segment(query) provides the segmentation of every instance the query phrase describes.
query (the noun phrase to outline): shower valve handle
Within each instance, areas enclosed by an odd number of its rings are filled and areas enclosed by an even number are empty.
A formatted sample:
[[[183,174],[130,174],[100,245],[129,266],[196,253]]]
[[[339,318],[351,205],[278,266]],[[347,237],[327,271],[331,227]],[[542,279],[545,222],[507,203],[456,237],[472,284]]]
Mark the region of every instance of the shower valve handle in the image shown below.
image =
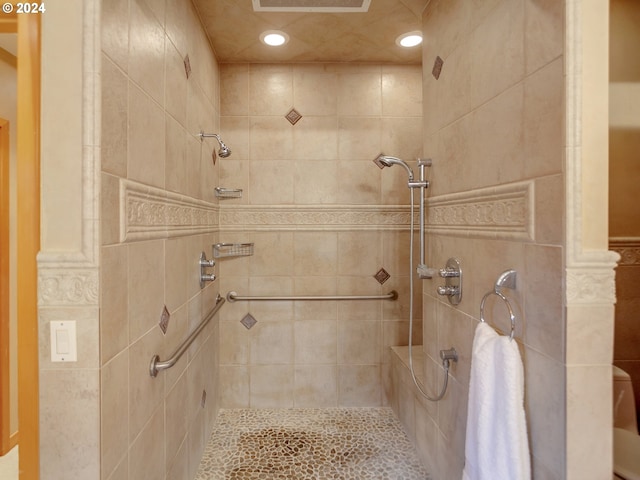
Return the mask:
[[[201,258],[199,263],[201,267],[215,267],[215,260],[213,259],[205,259]]]
[[[460,270],[447,267],[449,268],[444,268],[439,270],[439,273],[440,277],[445,278],[453,278],[460,277]]]
[[[206,273],[205,269],[215,267],[215,260],[206,258],[205,252],[202,252],[199,259],[199,263],[200,271],[199,279],[200,289],[204,288],[207,282],[212,282],[216,280],[216,275],[213,273]]]
[[[446,285],[448,286],[441,286],[437,287],[437,292],[439,295],[446,296],[455,296],[460,294],[460,288],[457,286],[452,286]]]

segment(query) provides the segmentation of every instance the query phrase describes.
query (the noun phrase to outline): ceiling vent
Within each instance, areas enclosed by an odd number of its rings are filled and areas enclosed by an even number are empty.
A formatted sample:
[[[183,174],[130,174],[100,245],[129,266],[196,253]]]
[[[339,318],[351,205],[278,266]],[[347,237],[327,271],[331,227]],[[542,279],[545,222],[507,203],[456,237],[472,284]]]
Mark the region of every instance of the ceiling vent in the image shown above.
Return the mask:
[[[370,4],[371,0],[252,0],[254,12],[307,12],[330,13],[361,12],[367,12]]]

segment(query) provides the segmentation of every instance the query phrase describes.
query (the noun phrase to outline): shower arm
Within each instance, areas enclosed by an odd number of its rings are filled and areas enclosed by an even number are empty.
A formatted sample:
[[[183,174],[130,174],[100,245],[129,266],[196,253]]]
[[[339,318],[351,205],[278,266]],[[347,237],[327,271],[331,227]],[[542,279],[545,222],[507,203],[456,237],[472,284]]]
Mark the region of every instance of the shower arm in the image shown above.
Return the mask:
[[[201,139],[206,138],[217,138],[215,139],[219,142],[217,143],[221,143],[221,138],[218,134],[212,133],[213,134],[208,133],[204,133],[204,131],[200,131],[200,132],[198,135]]]

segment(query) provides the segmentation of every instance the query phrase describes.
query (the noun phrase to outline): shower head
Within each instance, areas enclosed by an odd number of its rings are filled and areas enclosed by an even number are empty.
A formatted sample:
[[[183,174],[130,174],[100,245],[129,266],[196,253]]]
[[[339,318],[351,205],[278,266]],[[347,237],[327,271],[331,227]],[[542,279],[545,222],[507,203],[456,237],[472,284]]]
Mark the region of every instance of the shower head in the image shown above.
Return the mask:
[[[231,149],[228,148],[221,139],[218,138],[219,144],[220,144],[220,148],[218,151],[218,155],[222,158],[226,158],[230,156],[231,154]]]
[[[219,144],[220,147],[217,153],[222,158],[228,158],[231,154],[231,149],[227,147],[218,134],[208,134],[201,131],[199,134],[201,140],[205,138],[215,138]]]
[[[413,181],[413,172],[407,163],[397,157],[387,156],[382,153],[372,161],[381,169],[385,167],[390,167],[397,164],[403,166],[406,170],[409,177],[409,181]]]

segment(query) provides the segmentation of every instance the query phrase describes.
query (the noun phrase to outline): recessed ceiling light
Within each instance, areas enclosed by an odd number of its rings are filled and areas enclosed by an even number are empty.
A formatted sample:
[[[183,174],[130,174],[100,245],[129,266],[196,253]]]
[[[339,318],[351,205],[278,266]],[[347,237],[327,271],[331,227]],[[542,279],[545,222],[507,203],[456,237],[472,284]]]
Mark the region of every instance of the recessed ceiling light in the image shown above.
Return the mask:
[[[289,36],[285,33],[281,31],[274,30],[271,30],[260,33],[260,40],[267,45],[272,46],[279,46],[284,44],[289,41]]]
[[[419,31],[413,31],[400,35],[396,40],[396,44],[400,46],[408,48],[416,46],[422,43],[422,33]]]

